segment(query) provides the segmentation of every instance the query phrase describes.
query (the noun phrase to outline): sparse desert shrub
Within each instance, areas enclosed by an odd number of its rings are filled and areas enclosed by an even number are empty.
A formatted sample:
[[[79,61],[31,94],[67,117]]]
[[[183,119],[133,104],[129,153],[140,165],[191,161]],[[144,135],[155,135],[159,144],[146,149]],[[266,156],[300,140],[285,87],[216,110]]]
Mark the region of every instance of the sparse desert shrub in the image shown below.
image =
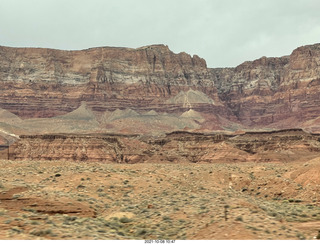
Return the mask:
[[[19,233],[23,232],[23,230],[22,230],[14,227],[10,229],[13,231]]]
[[[81,184],[77,186],[77,189],[81,189],[85,188],[85,186]]]
[[[64,219],[66,221],[74,221],[78,218],[75,216],[65,216]]]
[[[297,233],[296,236],[297,237],[301,240],[305,240],[307,238],[301,233]]]
[[[125,217],[122,217],[118,220],[122,223],[128,223],[132,221],[132,220],[124,216]]]
[[[165,221],[171,221],[171,218],[168,216],[164,216],[161,218]]]
[[[34,209],[22,208],[23,211],[29,211],[27,212],[37,213],[37,210]]]
[[[118,222],[118,218],[113,218],[113,220],[111,221],[106,222],[105,225],[106,226],[107,226],[112,229],[116,229],[115,230],[119,229],[123,227],[123,224]]]
[[[11,197],[14,199],[20,198],[22,196],[19,194],[15,194]]]
[[[52,230],[48,229],[46,230],[34,230],[29,233],[32,235],[39,236],[43,236],[48,235],[52,233]]]
[[[140,229],[136,231],[136,235],[139,236],[145,235],[147,232],[145,229]]]
[[[277,201],[283,199],[281,197],[277,196],[278,197],[275,197],[271,200]]]
[[[241,190],[241,192],[244,192],[248,190],[248,188],[247,187],[243,187]]]
[[[242,223],[243,219],[242,216],[238,216],[238,218],[237,216],[235,220],[237,221],[241,221]]]
[[[269,216],[276,217],[278,214],[275,212],[272,212],[268,213]]]
[[[106,193],[99,193],[98,196],[101,197],[107,197],[109,195]]]
[[[261,229],[257,228],[254,226],[247,226],[244,228],[248,229],[252,229],[254,231],[261,231]],[[267,231],[270,233],[267,229],[265,232],[267,233]]]

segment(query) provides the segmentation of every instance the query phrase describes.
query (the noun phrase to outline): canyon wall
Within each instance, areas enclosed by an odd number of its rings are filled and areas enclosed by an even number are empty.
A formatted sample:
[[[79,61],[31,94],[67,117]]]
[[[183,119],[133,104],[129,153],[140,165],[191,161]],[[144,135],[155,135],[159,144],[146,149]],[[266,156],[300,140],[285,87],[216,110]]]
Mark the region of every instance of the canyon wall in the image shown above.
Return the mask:
[[[254,61],[248,61],[234,68],[208,68],[204,59],[184,53],[174,54],[166,45],[155,45],[142,47],[137,49],[108,47],[94,48],[78,51],[67,51],[38,48],[20,48],[0,47],[0,109],[6,110],[23,119],[36,118],[47,118],[64,115],[78,109],[84,101],[100,123],[108,112],[130,109],[142,115],[140,122],[145,118],[143,114],[150,112],[161,113],[162,119],[171,114],[185,118],[185,113],[196,113],[199,119],[193,121],[200,126],[192,126],[198,130],[278,129],[291,128],[301,128],[315,132],[320,131],[320,44],[298,47],[291,55],[278,58],[263,57]],[[111,125],[102,123],[105,131]],[[193,122],[185,124],[187,130]]]
[[[157,111],[176,112],[185,112],[187,107],[183,104],[167,103],[167,99],[174,97],[182,91],[187,91],[191,89],[198,90],[204,93],[217,103],[212,106],[201,102],[192,106],[210,112],[217,111],[231,115],[219,102],[216,89],[213,84],[211,74],[207,68],[205,60],[195,55],[192,57],[185,53],[173,54],[166,45],[153,45],[136,49],[104,47],[78,51],[68,51],[34,48],[16,48],[0,47],[0,83],[2,92],[0,96],[0,107],[6,109],[23,118],[50,117],[67,113],[79,107],[82,101],[86,101],[89,107],[98,112],[110,111],[128,108],[141,111],[153,109]]]
[[[252,128],[257,127],[283,128],[304,127],[309,126],[309,129],[319,130],[319,124],[316,120],[320,115],[320,44],[299,47],[293,51],[291,55],[278,58],[271,58],[263,57],[251,62],[246,62],[234,68],[210,69],[214,77],[213,79],[219,92],[219,96],[222,101],[226,102],[226,106],[232,110],[242,124]],[[311,121],[307,126],[306,121]],[[315,120],[313,124],[311,120]]]

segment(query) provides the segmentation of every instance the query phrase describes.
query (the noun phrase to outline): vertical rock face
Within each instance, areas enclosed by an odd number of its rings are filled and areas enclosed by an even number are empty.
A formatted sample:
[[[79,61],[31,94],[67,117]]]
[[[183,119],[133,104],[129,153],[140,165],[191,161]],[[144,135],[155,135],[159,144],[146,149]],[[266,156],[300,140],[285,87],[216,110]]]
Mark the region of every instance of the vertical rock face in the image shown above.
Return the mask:
[[[179,110],[176,106],[163,105],[167,99],[176,95],[181,91],[192,89],[200,90],[215,100],[219,100],[216,90],[213,84],[211,74],[207,69],[205,60],[195,55],[192,57],[185,53],[173,54],[166,45],[153,45],[136,49],[107,47],[90,49],[81,51],[64,51],[47,49],[27,48],[16,48],[0,47],[0,84],[2,92],[0,96],[0,107],[8,110],[24,118],[39,117],[50,117],[69,112],[80,106],[81,101],[85,101],[96,111],[114,110],[118,108],[122,109],[129,107],[140,110],[152,109],[161,110]]]
[[[316,44],[298,48],[293,51],[291,55],[279,58],[269,58],[263,57],[252,62],[246,62],[234,68],[216,69],[210,69],[214,78],[213,78],[219,92],[219,96],[228,106],[244,125],[252,127],[263,127],[284,128],[301,127],[305,121],[311,120],[320,116],[320,44]]]
[[[179,85],[196,85],[211,86],[212,82],[204,60],[195,55],[192,57],[185,53],[173,54],[166,45],[153,45],[136,49],[104,47],[78,51],[65,51],[49,49],[31,48],[16,48],[0,47],[0,62],[1,64],[0,77],[1,82],[30,82],[34,83],[45,82],[52,82],[60,84],[72,84],[77,85],[90,82],[113,83],[122,83],[126,84],[137,83],[145,83]]]
[[[0,47],[0,108],[7,110],[24,119],[31,118],[47,118],[66,114],[80,107],[83,101],[97,119],[94,124],[104,120],[103,128],[118,127],[124,129],[129,120],[136,121],[143,127],[142,118],[146,118],[145,113],[152,110],[160,115],[154,117],[160,129],[167,113],[177,117],[169,117],[173,121],[179,121],[179,128],[187,124],[199,130],[233,129],[246,128],[268,128],[279,129],[299,127],[315,131],[320,131],[319,123],[320,119],[320,44],[297,48],[291,55],[278,58],[269,58],[263,57],[254,61],[246,62],[234,68],[224,68],[208,69],[205,60],[195,55],[193,57],[185,53],[174,54],[166,45],[153,45],[135,49],[108,47],[95,48],[79,51],[67,51],[37,48],[20,48]],[[107,114],[118,109],[120,110],[131,109],[140,116],[127,116],[120,126],[110,123]],[[189,110],[195,111],[200,120],[192,119],[187,123],[181,122],[186,117],[178,117]],[[166,128],[178,128],[168,124],[169,120],[166,118]],[[32,122],[28,121],[28,129]],[[154,120],[149,119],[149,124]]]

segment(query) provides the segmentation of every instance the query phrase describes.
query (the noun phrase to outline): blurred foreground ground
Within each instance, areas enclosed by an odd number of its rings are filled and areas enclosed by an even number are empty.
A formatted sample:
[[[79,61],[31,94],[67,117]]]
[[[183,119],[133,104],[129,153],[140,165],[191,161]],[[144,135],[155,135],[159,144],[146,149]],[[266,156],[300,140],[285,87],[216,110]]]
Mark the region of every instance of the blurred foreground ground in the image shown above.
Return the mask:
[[[210,239],[314,239],[320,229],[320,157],[307,162],[281,163],[194,164],[106,164],[90,162],[35,161],[0,161],[0,239]]]

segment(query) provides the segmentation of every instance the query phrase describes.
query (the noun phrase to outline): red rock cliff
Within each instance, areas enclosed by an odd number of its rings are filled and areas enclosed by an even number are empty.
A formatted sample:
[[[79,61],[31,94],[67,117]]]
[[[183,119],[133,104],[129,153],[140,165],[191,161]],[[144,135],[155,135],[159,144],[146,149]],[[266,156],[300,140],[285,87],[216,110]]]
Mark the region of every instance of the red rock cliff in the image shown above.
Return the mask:
[[[205,60],[195,55],[192,57],[185,53],[176,54],[170,51],[168,47],[163,45],[154,45],[135,49],[106,47],[77,51],[66,51],[36,48],[18,48],[0,47],[0,83],[2,92],[0,96],[0,108],[6,109],[24,118],[39,117],[49,117],[59,115],[73,110],[80,106],[81,101],[85,101],[95,111],[113,110],[117,108],[132,108],[138,110],[179,111],[179,107],[174,104],[168,105],[165,100],[176,95],[181,91],[186,91],[190,89],[200,90],[219,104],[219,99],[212,81],[211,73],[207,69]],[[220,104],[216,110],[224,110]]]
[[[84,100],[92,111],[101,115],[106,111],[129,108],[140,113],[152,110],[180,115],[190,109],[202,114],[202,122],[196,121],[200,127],[210,129],[224,128],[234,122],[240,122],[245,128],[273,128],[277,129],[302,127],[312,131],[320,131],[320,44],[298,47],[291,55],[278,58],[269,58],[263,57],[254,61],[246,62],[234,68],[226,68],[208,69],[204,60],[195,55],[192,57],[185,53],[174,54],[166,45],[153,45],[135,49],[106,47],[77,51],[66,51],[36,48],[18,48],[0,47],[0,107],[24,118],[52,117],[74,111]],[[230,125],[236,130],[239,125]]]
[[[234,68],[211,69],[214,81],[219,91],[219,96],[228,106],[244,125],[251,127],[260,127],[283,128],[303,127],[306,121],[315,120],[320,114],[320,44],[306,46],[300,47],[293,51],[291,55],[278,58],[269,58],[263,57],[257,60],[250,62],[246,62]],[[310,129],[312,128],[311,122]]]

